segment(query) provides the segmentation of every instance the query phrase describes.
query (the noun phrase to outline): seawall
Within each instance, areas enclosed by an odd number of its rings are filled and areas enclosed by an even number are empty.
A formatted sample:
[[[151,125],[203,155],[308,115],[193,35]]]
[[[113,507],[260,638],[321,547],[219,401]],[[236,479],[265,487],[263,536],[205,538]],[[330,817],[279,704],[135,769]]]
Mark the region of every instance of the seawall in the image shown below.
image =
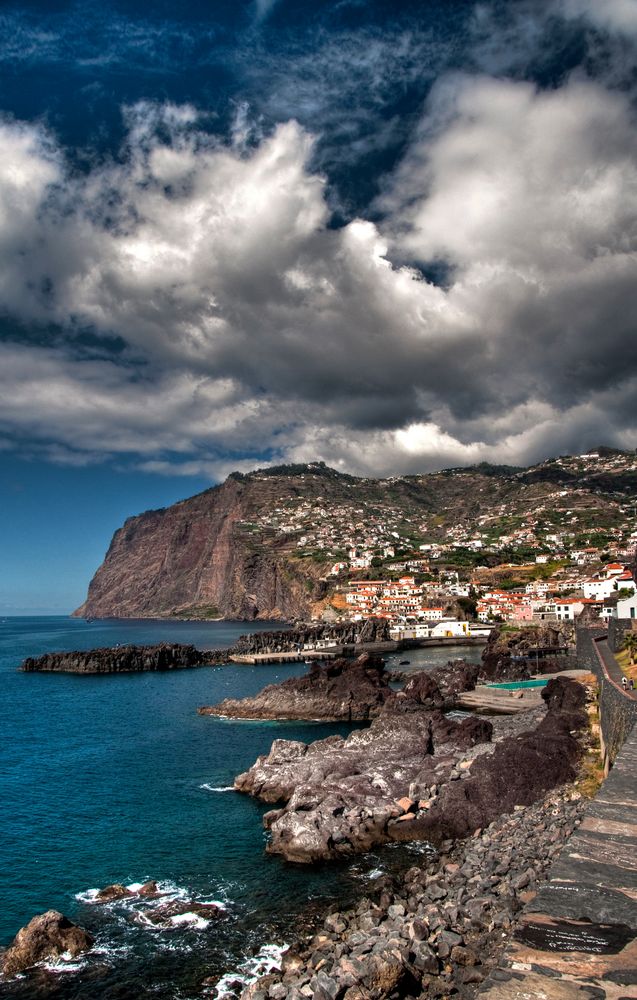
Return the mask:
[[[621,674],[614,658],[609,641],[610,636],[606,629],[597,625],[578,627],[576,635],[578,665],[592,672],[597,678],[599,685],[600,734],[602,746],[602,755],[606,774],[613,765],[631,731],[637,722],[637,702],[630,693],[623,690],[621,683]],[[616,649],[622,641],[614,631],[612,638],[613,645]]]

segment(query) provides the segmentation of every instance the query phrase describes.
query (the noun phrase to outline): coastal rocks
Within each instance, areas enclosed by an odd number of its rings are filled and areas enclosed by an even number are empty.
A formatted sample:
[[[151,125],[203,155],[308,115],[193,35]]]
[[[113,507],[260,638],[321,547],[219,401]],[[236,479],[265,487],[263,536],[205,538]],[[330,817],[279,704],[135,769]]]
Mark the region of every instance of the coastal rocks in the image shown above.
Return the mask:
[[[28,658],[23,661],[20,669],[25,672],[65,672],[81,674],[101,674],[152,671],[165,671],[207,665],[211,660],[210,655],[200,651],[191,645],[162,643],[155,645],[144,646],[132,645],[101,648],[84,651],[77,651],[46,654],[37,658]]]
[[[50,910],[33,918],[25,927],[20,930],[0,961],[4,976],[13,976],[41,962],[66,956],[74,958],[90,949],[93,945],[94,941],[90,934],[70,921],[67,917],[55,910]]]
[[[492,822],[500,814],[531,803],[548,790],[573,778],[581,747],[576,732],[586,725],[584,688],[562,677],[548,683],[544,697],[548,710],[541,718],[538,712],[518,724],[499,722],[499,741],[491,746],[492,724],[482,717],[469,717],[458,723],[437,710],[427,711],[416,699],[432,703],[441,697],[434,687],[417,677],[408,691],[389,698],[370,727],[346,737],[332,736],[308,745],[295,741],[280,740],[246,772],[235,779],[234,788],[281,807],[266,813],[263,824],[271,832],[267,852],[280,854],[288,860],[303,863],[346,856],[391,841],[425,840],[435,843],[450,837],[461,837]],[[530,722],[537,724],[535,729],[523,730]]]
[[[138,888],[131,888],[122,884],[114,883],[99,890],[93,898],[93,902],[100,903],[106,903],[128,898],[133,898],[137,896],[148,898],[156,898],[162,894],[156,881],[149,880]]]
[[[235,788],[269,802],[286,804],[266,814],[263,822],[270,832],[269,853],[280,853],[288,860],[303,863],[349,855],[395,839],[410,837],[403,830],[417,826],[419,811],[428,812],[440,784],[469,771],[456,771],[455,764],[479,743],[485,743],[491,738],[492,726],[484,719],[451,720],[438,711],[396,711],[401,700],[391,698],[368,729],[356,731],[345,739],[335,735],[308,745],[297,741],[275,740],[269,754],[260,757],[250,770],[235,779]]]
[[[178,926],[182,924],[199,924],[203,926],[203,922],[207,923],[212,920],[218,919],[225,914],[223,908],[213,903],[203,903],[190,900],[169,900],[150,909],[138,911],[138,916],[145,922],[149,922],[159,928],[165,929]]]
[[[319,641],[329,640],[339,645],[353,646],[360,643],[386,642],[390,640],[389,622],[385,619],[370,618],[362,622],[348,622],[329,624],[295,625],[292,629],[275,631],[260,632],[239,636],[234,651],[240,654],[257,654],[267,652],[287,651],[297,646],[310,646]]]
[[[225,907],[220,903],[195,899],[188,896],[180,890],[176,892],[174,887],[163,886],[154,880],[150,880],[142,884],[134,883],[127,886],[116,882],[99,890],[93,890],[85,896],[83,902],[98,905],[115,904],[115,909],[126,914],[127,918],[140,925],[151,926],[160,930],[169,930],[185,926],[203,930],[212,920],[217,920],[225,915]]]
[[[582,818],[585,803],[568,788],[549,794],[531,806],[501,817],[465,841],[444,841],[439,855],[420,866],[413,866],[397,874],[383,874],[372,882],[369,895],[347,910],[332,910],[314,928],[314,932],[297,941],[284,956],[280,970],[252,983],[241,995],[242,1000],[300,1000],[304,997],[319,997],[331,1000],[381,1000],[389,996],[444,998],[452,996],[465,1000],[475,997],[510,939],[520,911],[547,878],[552,862]]]
[[[323,666],[314,664],[308,674],[299,678],[291,678],[280,684],[270,685],[254,697],[237,700],[227,699],[214,706],[198,708],[199,714],[248,719],[319,719],[327,721],[347,721],[366,720],[375,716],[392,693],[385,674],[383,659],[366,652],[355,660],[337,659]]]
[[[481,757],[475,761],[466,780],[445,786],[430,810],[418,822],[418,835],[435,843],[447,837],[463,837],[493,821],[498,815],[512,811],[516,807],[527,806],[549,790],[575,778],[577,762],[581,752],[581,743],[576,734],[587,726],[585,689],[574,681],[561,677],[550,681],[542,695],[547,704],[548,711],[535,729],[505,739],[498,743],[492,755]]]

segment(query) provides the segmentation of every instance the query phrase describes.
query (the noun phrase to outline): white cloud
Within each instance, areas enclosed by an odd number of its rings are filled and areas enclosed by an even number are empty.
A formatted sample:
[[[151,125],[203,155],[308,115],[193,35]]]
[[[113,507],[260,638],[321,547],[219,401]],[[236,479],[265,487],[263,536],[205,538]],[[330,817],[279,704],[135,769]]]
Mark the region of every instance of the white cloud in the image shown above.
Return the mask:
[[[627,35],[637,37],[637,0],[558,0],[558,8],[567,16],[571,17],[584,16],[599,28],[623,33]]]
[[[637,175],[633,121],[627,97],[575,79],[560,89],[543,93],[524,83],[454,75],[435,87],[418,134],[380,199],[383,223],[356,220],[339,230],[329,229],[324,180],[308,168],[314,141],[295,121],[281,125],[252,149],[242,140],[226,146],[199,130],[199,112],[193,107],[140,105],[129,111],[126,156],[79,177],[66,170],[62,154],[38,127],[3,123],[4,158],[0,169],[0,306],[25,323],[56,323],[69,337],[56,347],[0,346],[0,428],[42,442],[56,461],[82,461],[81,456],[132,454],[148,469],[164,472],[179,458],[183,472],[226,470],[228,450],[244,456],[267,452],[286,460],[324,459],[346,469],[386,473],[486,459],[513,462],[602,441],[623,442],[634,432],[634,317],[637,222]],[[117,334],[126,345],[122,356],[91,358],[76,337],[86,327],[105,339]],[[447,262],[452,277],[446,290],[426,281],[417,269],[391,261]]]

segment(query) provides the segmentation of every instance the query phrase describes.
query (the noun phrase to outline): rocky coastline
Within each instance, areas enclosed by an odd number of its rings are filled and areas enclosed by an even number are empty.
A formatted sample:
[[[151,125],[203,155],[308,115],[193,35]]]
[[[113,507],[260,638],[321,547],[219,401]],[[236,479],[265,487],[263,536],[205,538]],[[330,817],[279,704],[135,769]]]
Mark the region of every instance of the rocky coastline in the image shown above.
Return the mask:
[[[203,706],[198,709],[199,714],[242,719],[348,721],[361,721],[368,720],[378,715],[384,703],[392,694],[382,658],[371,654],[364,654],[355,660],[339,658],[322,666],[316,661],[305,676],[291,678],[279,684],[269,685],[253,698],[227,699],[214,706]]]
[[[245,772],[235,779],[234,788],[279,807],[265,814],[264,823],[270,834],[267,850],[293,862],[308,863],[351,855],[391,841],[424,840],[436,843],[447,837],[461,837],[519,805],[528,805],[551,788],[573,779],[581,747],[577,735],[587,724],[585,688],[563,677],[551,680],[541,694],[547,708],[528,713],[518,722],[471,717],[453,719],[442,711],[453,706],[456,694],[474,686],[478,669],[459,661],[436,671],[417,674],[399,691],[378,691],[383,669],[381,661],[373,666],[377,674],[373,719],[368,729],[355,731],[345,738],[335,735],[310,744],[280,739]],[[255,717],[284,717],[291,709],[297,719],[330,687],[329,667],[315,669],[308,677],[270,686],[254,699],[221,703],[203,713],[251,718],[251,712],[272,713]],[[370,656],[363,656],[351,666],[338,666],[339,693],[329,711],[347,711],[350,718],[356,718],[355,677],[369,672]],[[364,696],[358,717],[369,718],[369,699]]]
[[[204,666],[216,666],[228,663],[232,655],[251,655],[267,652],[274,653],[294,650],[322,639],[354,648],[355,643],[370,643],[386,641],[389,635],[387,622],[371,619],[360,626],[349,622],[330,625],[297,624],[288,629],[241,635],[233,647],[203,651],[190,644],[166,643],[151,645],[130,645],[98,648],[82,651],[67,651],[26,658],[19,668],[25,672],[52,672],[86,674],[102,674],[168,670]]]
[[[39,657],[24,659],[20,669],[24,672],[53,672],[83,674],[106,674],[151,671],[164,671],[208,665],[211,661],[210,655],[197,649],[192,645],[161,643],[153,646],[129,645],[99,648],[83,651],[49,653]]]
[[[511,813],[501,815],[463,840],[442,840],[437,853],[397,875],[382,874],[374,880],[368,892],[355,907],[343,910],[335,907],[321,917],[284,953],[281,969],[255,981],[241,992],[241,1000],[381,1000],[386,997],[475,998],[484,980],[495,968],[516,927],[516,920],[524,906],[532,903],[538,888],[547,878],[553,861],[582,819],[586,802],[574,786],[568,784],[546,794],[531,806],[518,805]]]

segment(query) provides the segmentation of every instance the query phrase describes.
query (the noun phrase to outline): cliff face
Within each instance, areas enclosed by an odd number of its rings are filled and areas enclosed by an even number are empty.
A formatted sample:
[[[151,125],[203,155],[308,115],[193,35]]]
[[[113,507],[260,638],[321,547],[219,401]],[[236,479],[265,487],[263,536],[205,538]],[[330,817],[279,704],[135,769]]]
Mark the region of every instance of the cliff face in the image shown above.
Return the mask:
[[[160,617],[176,615],[210,618],[222,616],[241,619],[286,619],[309,613],[310,602],[321,595],[320,578],[325,568],[306,559],[302,567],[291,553],[274,544],[257,544],[245,527],[256,509],[281,495],[280,481],[242,481],[231,477],[224,484],[163,510],[151,511],[129,519],[115,534],[105,558],[90,584],[87,601],[73,614],[92,617]]]
[[[483,530],[486,517],[496,536],[510,530],[511,524],[538,523],[538,511],[548,512],[539,532],[555,531],[563,522],[572,534],[573,509],[577,509],[582,531],[589,524],[605,524],[609,529],[625,524],[624,506],[627,478],[636,464],[633,454],[619,452],[617,458],[563,459],[522,472],[504,467],[479,466],[425,475],[384,480],[353,478],[316,463],[261,470],[246,475],[232,474],[225,483],[172,506],[130,518],[115,534],[105,559],[90,585],[87,600],[75,615],[98,617],[183,617],[253,619],[289,619],[329,610],[333,580],[328,571],[352,548],[370,546],[378,555],[388,541],[410,553],[423,539],[447,542],[449,530],[461,528],[466,537]],[[493,567],[501,562],[501,553],[486,552],[479,557]],[[611,485],[599,486],[600,469]],[[335,613],[346,610],[344,603],[331,609]]]

